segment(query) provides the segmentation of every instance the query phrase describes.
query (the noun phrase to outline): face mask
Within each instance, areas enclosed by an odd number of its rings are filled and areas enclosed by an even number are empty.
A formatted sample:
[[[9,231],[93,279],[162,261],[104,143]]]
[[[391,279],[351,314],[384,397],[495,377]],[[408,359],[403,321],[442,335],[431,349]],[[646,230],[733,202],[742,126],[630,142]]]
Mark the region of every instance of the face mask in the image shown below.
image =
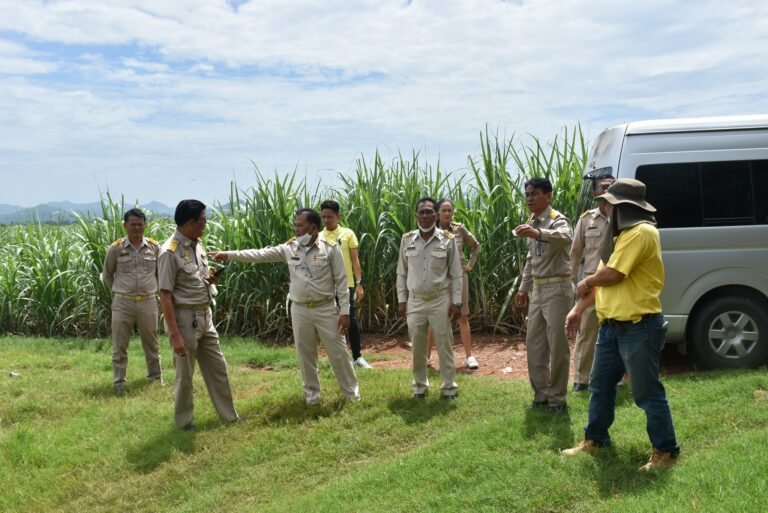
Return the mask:
[[[432,231],[435,227],[434,223],[433,225],[432,225],[428,228],[422,228],[419,224],[419,228],[422,233],[428,233]]]
[[[304,246],[307,246],[310,242],[312,238],[312,234],[306,233],[297,237],[296,236],[296,240],[300,245]]]

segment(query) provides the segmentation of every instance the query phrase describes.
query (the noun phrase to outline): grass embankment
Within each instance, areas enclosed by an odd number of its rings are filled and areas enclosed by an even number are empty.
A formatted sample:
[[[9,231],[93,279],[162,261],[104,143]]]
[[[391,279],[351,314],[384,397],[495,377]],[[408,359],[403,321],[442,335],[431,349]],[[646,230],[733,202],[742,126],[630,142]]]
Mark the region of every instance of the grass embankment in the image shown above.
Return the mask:
[[[450,404],[437,398],[438,375],[433,375],[433,394],[424,403],[411,401],[408,370],[359,372],[363,402],[344,405],[326,364],[322,376],[324,400],[320,407],[308,408],[303,403],[299,377],[291,348],[263,348],[243,340],[228,340],[223,349],[230,365],[237,409],[250,420],[242,425],[224,426],[218,421],[199,377],[196,391],[197,433],[174,431],[172,419],[172,386],[151,386],[143,383],[143,360],[139,343],[131,344],[128,394],[120,399],[112,395],[109,341],[0,338],[0,512],[189,511],[327,512],[470,511],[625,512],[644,511],[763,511],[768,493],[768,376],[764,370],[686,374],[665,379],[683,452],[679,464],[669,472],[648,475],[636,471],[650,453],[642,416],[627,391],[620,392],[613,447],[599,457],[562,458],[557,451],[578,441],[586,417],[587,395],[569,395],[569,415],[553,416],[526,408],[531,396],[528,383],[460,375],[460,399]],[[165,339],[163,363],[167,381],[174,377]],[[245,365],[272,366],[274,371],[255,371]]]

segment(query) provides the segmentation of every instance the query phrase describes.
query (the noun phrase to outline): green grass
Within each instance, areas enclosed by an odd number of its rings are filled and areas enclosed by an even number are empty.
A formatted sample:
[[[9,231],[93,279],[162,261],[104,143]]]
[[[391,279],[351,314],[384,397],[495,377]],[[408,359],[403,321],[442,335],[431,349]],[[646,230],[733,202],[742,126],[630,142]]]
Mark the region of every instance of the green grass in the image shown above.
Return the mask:
[[[128,395],[119,399],[111,394],[110,344],[107,340],[1,338],[0,353],[0,512],[188,511],[267,512],[533,511],[542,512],[763,511],[768,489],[768,375],[762,370],[683,374],[665,380],[682,452],[680,463],[668,473],[642,474],[636,471],[650,453],[642,414],[626,391],[621,392],[613,434],[614,446],[597,457],[562,458],[557,450],[572,445],[581,437],[588,396],[569,395],[570,415],[556,417],[526,409],[531,397],[528,382],[459,375],[460,397],[454,404],[438,400],[436,390],[424,403],[410,400],[410,373],[406,370],[379,370],[359,373],[363,402],[344,404],[326,363],[322,370],[323,404],[312,409],[304,406],[296,361],[290,348],[264,347],[242,339],[226,340],[223,348],[229,363],[237,408],[249,421],[232,427],[220,424],[198,377],[196,385],[197,433],[183,433],[172,428],[172,389],[143,383],[143,361],[139,341],[131,342]],[[167,381],[173,377],[168,344],[163,340],[163,365]]]

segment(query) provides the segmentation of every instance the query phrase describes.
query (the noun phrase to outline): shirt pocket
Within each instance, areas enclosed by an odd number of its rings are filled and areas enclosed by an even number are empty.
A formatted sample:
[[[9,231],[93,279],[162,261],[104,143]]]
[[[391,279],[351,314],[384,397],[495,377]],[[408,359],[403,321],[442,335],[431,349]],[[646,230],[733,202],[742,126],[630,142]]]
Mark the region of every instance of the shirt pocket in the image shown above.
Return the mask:
[[[585,232],[585,246],[588,248],[595,248],[601,246],[604,238],[604,234],[602,230],[589,230]]]
[[[438,278],[442,278],[446,273],[448,256],[447,251],[443,250],[433,249],[430,253],[430,265],[433,277]]]
[[[310,263],[310,267],[314,270],[321,269],[329,266],[329,261],[327,255],[323,254],[316,254],[312,259]]]
[[[156,269],[157,261],[157,255],[153,253],[147,253],[142,256],[142,260],[144,271],[153,273]]]
[[[116,260],[116,270],[119,272],[130,272],[134,270],[135,264],[135,258],[131,255],[125,255],[121,256],[118,256]]]

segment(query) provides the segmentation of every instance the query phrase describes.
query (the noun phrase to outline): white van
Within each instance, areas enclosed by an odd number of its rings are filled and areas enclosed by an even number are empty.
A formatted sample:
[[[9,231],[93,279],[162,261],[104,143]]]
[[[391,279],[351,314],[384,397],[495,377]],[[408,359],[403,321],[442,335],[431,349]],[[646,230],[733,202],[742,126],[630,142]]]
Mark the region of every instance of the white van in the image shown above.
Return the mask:
[[[711,367],[754,367],[768,362],[768,115],[700,118],[633,122],[608,129],[599,134],[591,148],[581,198],[585,210],[591,200],[591,179],[610,174],[617,178],[636,178],[646,184],[648,201],[658,209],[656,216],[660,233],[666,279],[661,299],[665,317],[669,322],[668,340],[679,343],[680,352],[693,351],[704,366]]]

